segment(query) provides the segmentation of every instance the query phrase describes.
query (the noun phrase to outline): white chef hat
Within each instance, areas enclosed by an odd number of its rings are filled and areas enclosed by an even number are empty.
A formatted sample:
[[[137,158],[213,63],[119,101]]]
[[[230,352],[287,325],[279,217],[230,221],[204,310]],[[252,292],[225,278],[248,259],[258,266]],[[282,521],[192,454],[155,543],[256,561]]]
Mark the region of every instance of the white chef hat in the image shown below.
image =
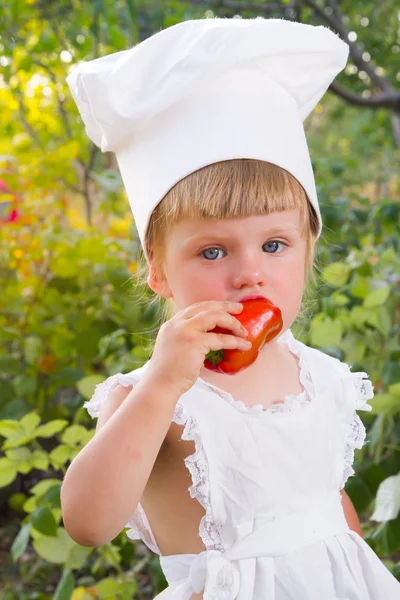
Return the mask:
[[[185,21],[159,32],[132,48],[79,64],[67,77],[67,81],[86,127],[87,136],[103,151],[114,151],[145,254],[145,234],[152,211],[165,195],[177,182],[200,168],[219,161],[244,158],[268,161],[290,172],[302,185],[318,216],[320,234],[322,225],[315,183],[303,123],[339,72],[345,67],[350,47],[327,27],[310,25],[279,19],[257,19],[234,19],[216,18]]]

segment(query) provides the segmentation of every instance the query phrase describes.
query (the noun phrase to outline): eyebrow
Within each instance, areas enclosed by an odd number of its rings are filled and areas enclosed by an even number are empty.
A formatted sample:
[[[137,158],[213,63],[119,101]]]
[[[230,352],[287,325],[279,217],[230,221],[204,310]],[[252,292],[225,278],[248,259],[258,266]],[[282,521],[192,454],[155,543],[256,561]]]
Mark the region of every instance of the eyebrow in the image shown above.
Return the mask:
[[[223,241],[231,239],[231,236],[227,235],[218,234],[214,234],[210,232],[205,234],[196,234],[192,236],[185,240],[184,245],[195,242],[199,243],[203,241],[211,239],[217,241]],[[294,232],[298,232],[299,228],[295,226],[289,226],[285,227],[281,226],[265,230],[264,235],[268,236],[280,234],[284,235],[286,233]]]

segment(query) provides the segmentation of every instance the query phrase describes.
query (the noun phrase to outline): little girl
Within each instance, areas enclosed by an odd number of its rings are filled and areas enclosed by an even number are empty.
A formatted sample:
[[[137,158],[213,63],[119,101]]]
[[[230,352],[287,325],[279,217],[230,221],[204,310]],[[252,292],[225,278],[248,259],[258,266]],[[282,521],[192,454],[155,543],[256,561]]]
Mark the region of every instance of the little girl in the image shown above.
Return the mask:
[[[98,385],[86,408],[98,421],[95,435],[70,465],[62,486],[63,520],[68,533],[81,545],[98,546],[110,541],[127,525],[130,539],[140,538],[159,556],[169,587],[156,598],[167,600],[395,600],[400,598],[400,585],[363,539],[359,523],[343,485],[353,472],[354,449],[363,447],[366,431],[355,410],[368,410],[373,391],[365,373],[351,373],[349,366],[296,340],[290,329],[300,310],[304,288],[312,273],[313,258],[322,223],[303,123],[348,59],[348,46],[328,29],[275,19],[211,19],[188,21],[159,32],[136,47],[79,65],[67,79],[91,139],[105,151],[115,151],[149,269],[148,284],[155,293],[171,302],[176,313],[161,326],[150,361],[127,374],[116,373]],[[247,332],[237,318],[243,308],[242,302],[257,295],[268,299],[282,310],[283,328],[280,335],[263,347],[254,363],[232,376],[202,368],[209,350],[231,349],[248,350]],[[230,335],[211,332],[216,326],[230,330]]]

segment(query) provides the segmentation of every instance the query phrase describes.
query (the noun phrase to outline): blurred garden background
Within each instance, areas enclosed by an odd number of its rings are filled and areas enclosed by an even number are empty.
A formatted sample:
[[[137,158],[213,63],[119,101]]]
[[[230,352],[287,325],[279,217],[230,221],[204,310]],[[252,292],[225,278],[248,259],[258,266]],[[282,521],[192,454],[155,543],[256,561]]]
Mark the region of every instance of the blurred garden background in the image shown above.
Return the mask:
[[[359,514],[366,541],[400,581],[400,217],[400,9],[397,0],[345,0],[217,1],[141,0],[0,0],[0,357],[0,596],[2,600],[150,599],[166,586],[157,559],[143,544],[130,541],[123,532],[104,547],[89,548],[76,545],[62,526],[59,486],[70,462],[93,435],[95,424],[82,406],[97,384],[113,373],[134,370],[148,359],[162,309],[149,290],[137,284],[137,272],[142,260],[135,227],[113,154],[103,153],[88,140],[65,79],[76,63],[128,48],[165,27],[192,18],[276,17],[329,27],[350,44],[350,61],[305,123],[325,227],[321,242],[317,285],[308,292],[306,310],[312,326],[301,320],[292,328],[301,340],[349,363],[354,371],[367,371],[375,387],[372,413],[359,413],[367,429],[367,443],[355,456],[355,473],[345,487]]]

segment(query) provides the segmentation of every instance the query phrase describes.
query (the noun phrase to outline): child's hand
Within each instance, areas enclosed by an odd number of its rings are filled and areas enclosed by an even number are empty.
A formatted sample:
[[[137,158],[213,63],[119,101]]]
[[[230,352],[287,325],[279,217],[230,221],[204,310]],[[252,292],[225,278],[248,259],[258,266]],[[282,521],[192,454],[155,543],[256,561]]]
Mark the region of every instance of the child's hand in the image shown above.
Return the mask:
[[[191,388],[197,379],[204,362],[206,354],[211,350],[230,349],[249,350],[252,344],[243,338],[247,335],[247,331],[238,320],[231,313],[240,313],[243,309],[243,304],[226,301],[204,301],[189,306],[179,312],[172,318],[161,326],[156,341],[152,357],[149,362],[150,375],[159,379],[166,385],[176,390],[179,396]],[[217,333],[210,333],[217,326],[231,330],[233,334]]]

